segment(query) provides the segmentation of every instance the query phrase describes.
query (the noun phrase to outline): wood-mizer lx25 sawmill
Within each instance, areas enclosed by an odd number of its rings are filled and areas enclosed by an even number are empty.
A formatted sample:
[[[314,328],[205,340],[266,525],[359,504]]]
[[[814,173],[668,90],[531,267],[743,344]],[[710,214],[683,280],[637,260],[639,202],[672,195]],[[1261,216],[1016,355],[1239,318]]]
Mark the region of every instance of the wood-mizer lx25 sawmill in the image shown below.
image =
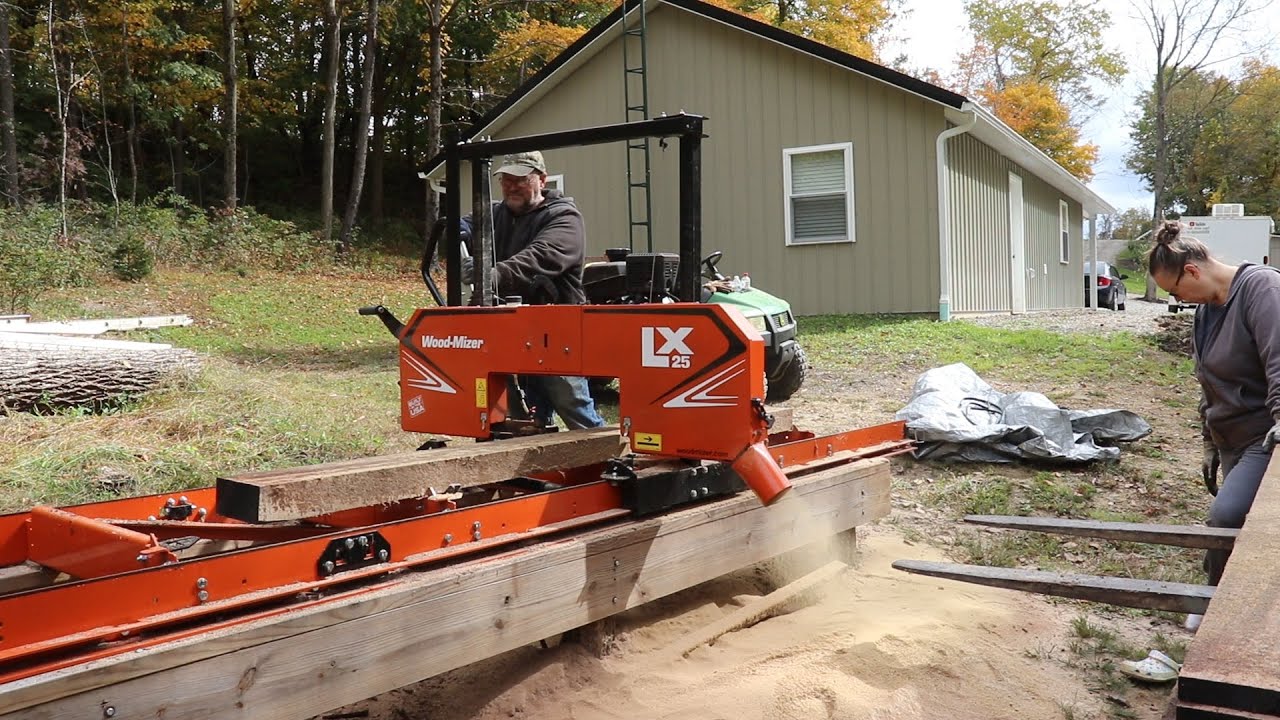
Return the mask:
[[[823,436],[778,427],[764,404],[761,335],[732,308],[698,302],[700,246],[699,176],[703,118],[684,114],[622,125],[453,146],[448,151],[449,217],[459,217],[458,169],[471,161],[477,217],[488,216],[489,158],[499,154],[652,136],[679,138],[681,162],[680,255],[632,255],[624,265],[631,291],[678,301],[581,306],[498,304],[489,287],[477,286],[475,305],[463,307],[457,227],[450,228],[446,304],[418,310],[403,324],[381,306],[360,311],[378,315],[399,341],[402,424],[406,431],[497,441],[218,478],[213,488],[0,515],[0,718],[303,718],[571,629],[883,515],[888,507],[888,469],[882,457],[908,450],[901,422]],[[508,417],[508,375],[539,374],[618,377],[621,389],[618,428],[528,435],[529,427]],[[480,269],[492,262],[492,228],[481,221],[476,261]],[[805,503],[803,514],[778,509],[792,486]]]

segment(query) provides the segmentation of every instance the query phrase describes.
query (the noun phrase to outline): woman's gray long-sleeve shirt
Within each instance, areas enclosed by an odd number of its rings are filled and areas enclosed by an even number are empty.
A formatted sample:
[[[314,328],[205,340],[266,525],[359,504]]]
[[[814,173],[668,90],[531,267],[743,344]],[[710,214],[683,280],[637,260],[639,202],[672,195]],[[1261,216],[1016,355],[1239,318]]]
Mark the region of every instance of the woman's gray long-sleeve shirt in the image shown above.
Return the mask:
[[[1202,387],[1201,416],[1206,436],[1221,450],[1239,451],[1261,440],[1280,417],[1280,271],[1272,267],[1247,264],[1240,267],[1232,281],[1226,303],[1222,306],[1202,305],[1196,311],[1193,338],[1193,351],[1197,377]]]

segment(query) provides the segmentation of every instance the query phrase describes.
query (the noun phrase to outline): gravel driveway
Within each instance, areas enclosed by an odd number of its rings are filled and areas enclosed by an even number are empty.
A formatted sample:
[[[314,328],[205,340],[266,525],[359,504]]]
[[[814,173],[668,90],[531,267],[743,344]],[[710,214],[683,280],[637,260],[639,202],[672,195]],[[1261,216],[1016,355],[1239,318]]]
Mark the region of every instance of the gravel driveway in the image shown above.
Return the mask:
[[[1170,315],[1164,302],[1149,303],[1130,295],[1127,301],[1127,309],[1123,311],[1077,308],[1029,312],[1019,315],[1005,313],[999,314],[957,317],[958,321],[968,322],[984,326],[1009,329],[1041,329],[1054,332],[1107,333],[1116,332],[1131,332],[1137,334],[1154,334],[1160,330],[1157,320]],[[1190,315],[1189,311],[1184,310],[1182,314]]]

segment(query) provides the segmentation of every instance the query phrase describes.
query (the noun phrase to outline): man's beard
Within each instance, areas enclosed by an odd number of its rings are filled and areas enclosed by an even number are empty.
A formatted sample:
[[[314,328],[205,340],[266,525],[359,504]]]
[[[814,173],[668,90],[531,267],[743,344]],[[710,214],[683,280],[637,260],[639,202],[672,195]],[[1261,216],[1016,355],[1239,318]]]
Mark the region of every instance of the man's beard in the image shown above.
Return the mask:
[[[530,211],[535,207],[534,198],[530,197],[511,196],[504,198],[504,203],[511,212],[516,215],[521,215]]]

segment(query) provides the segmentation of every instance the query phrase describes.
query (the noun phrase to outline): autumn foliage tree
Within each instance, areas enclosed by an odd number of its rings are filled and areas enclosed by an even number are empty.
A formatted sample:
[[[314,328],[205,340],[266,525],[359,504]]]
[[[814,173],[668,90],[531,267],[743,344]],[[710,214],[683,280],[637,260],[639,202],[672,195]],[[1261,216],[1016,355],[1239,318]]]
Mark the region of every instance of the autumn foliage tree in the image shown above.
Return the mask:
[[[729,9],[854,55],[874,60],[879,58],[879,42],[897,16],[898,0],[713,0],[712,4]]]
[[[1098,156],[1098,145],[1081,141],[1079,129],[1072,123],[1070,112],[1051,87],[1043,83],[1031,81],[1021,81],[1007,85],[1002,89],[984,88],[978,94],[992,112],[1016,132],[1034,145],[1069,172],[1084,181],[1091,180]]]
[[[995,115],[1081,180],[1091,180],[1098,147],[1080,141],[1079,118],[1098,102],[1092,90],[1094,83],[1115,84],[1126,71],[1120,53],[1108,49],[1100,39],[1111,18],[1096,0],[967,0],[965,6],[975,44],[960,57],[953,83],[961,92],[979,96]]]

